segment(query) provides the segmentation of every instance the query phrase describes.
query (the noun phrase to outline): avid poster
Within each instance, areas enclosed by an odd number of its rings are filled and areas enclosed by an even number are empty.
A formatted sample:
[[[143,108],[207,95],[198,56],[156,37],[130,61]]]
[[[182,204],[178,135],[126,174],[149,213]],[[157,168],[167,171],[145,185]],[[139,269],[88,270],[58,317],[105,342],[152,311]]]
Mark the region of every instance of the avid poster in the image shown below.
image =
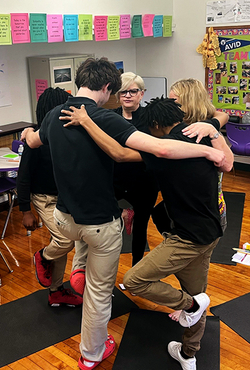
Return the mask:
[[[246,111],[250,111],[250,28],[238,29],[214,29],[218,36],[222,53],[221,56],[216,58],[217,62],[217,70],[208,70],[208,89],[211,98],[216,108],[227,112],[231,115],[237,115],[241,116]]]

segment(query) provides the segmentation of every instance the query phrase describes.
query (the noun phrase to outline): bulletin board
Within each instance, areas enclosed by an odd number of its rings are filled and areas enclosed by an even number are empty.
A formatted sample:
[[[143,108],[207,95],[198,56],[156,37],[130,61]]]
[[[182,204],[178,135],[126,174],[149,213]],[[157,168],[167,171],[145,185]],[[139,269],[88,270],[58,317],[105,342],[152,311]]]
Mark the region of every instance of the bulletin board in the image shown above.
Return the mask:
[[[246,111],[250,111],[250,26],[244,25],[246,26],[240,26],[212,27],[218,36],[222,55],[216,57],[217,63],[217,69],[214,70],[206,69],[206,83],[210,97],[215,107],[219,110],[227,112],[230,115],[235,115],[240,116],[244,115]]]

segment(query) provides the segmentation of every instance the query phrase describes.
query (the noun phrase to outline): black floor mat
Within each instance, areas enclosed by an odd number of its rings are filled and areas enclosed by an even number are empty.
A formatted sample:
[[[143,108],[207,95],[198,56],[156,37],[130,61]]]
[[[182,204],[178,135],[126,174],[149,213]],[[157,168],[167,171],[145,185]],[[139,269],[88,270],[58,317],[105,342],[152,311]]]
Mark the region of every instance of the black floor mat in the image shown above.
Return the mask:
[[[184,329],[177,323],[171,320],[166,313],[143,310],[138,309],[131,312],[116,358],[113,368],[113,370],[122,370],[126,369],[133,370],[150,370],[154,369],[175,370],[181,370],[180,364],[169,355],[166,349],[167,344],[171,341],[181,341],[181,337]],[[209,316],[207,320],[205,333],[202,339],[200,352],[199,350],[196,355],[197,361],[197,369],[202,370],[219,370],[220,366],[220,327],[218,318]]]
[[[236,263],[231,261],[233,254],[235,253],[231,248],[239,248],[239,244],[241,231],[242,220],[244,208],[245,193],[230,192],[223,192],[226,203],[227,209],[227,227],[223,236],[220,240],[213,253],[211,258],[211,262],[214,263],[224,264],[231,265],[236,265]]]
[[[239,335],[243,338],[250,343],[250,317],[247,312],[250,305],[250,293],[234,299],[225,303],[210,308],[210,310],[214,315],[219,316],[220,320],[222,321]]]
[[[0,343],[1,352],[0,359],[0,367],[4,366],[20,359],[80,333],[81,321],[82,307],[73,308],[65,307],[52,307],[48,306],[48,290],[44,289],[12,302],[0,306],[0,326],[1,330]],[[111,319],[122,315],[137,307],[137,305],[118,289],[115,286],[114,291],[112,314]],[[65,287],[68,287],[69,283],[65,283]]]

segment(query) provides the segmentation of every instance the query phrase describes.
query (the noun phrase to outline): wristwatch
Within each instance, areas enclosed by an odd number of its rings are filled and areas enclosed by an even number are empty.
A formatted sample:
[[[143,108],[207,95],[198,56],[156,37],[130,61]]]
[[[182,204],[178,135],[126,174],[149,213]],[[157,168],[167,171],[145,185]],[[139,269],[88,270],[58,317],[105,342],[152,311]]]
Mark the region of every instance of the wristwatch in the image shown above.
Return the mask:
[[[212,138],[209,138],[212,140],[216,139],[221,135],[223,135],[219,132],[216,132]]]

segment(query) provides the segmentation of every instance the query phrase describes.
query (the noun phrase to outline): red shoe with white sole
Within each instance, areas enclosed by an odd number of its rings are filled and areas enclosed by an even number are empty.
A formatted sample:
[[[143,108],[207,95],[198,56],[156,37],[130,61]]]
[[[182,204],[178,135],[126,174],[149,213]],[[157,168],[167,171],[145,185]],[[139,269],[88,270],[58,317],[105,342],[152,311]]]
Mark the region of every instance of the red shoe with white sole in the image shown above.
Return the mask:
[[[108,337],[107,341],[105,343],[106,348],[103,355],[102,360],[97,362],[94,362],[92,366],[89,367],[84,364],[85,361],[90,362],[92,362],[85,359],[81,356],[78,362],[78,365],[81,370],[91,370],[93,369],[100,364],[100,362],[104,360],[112,354],[115,349],[115,341],[112,335],[109,334]]]

